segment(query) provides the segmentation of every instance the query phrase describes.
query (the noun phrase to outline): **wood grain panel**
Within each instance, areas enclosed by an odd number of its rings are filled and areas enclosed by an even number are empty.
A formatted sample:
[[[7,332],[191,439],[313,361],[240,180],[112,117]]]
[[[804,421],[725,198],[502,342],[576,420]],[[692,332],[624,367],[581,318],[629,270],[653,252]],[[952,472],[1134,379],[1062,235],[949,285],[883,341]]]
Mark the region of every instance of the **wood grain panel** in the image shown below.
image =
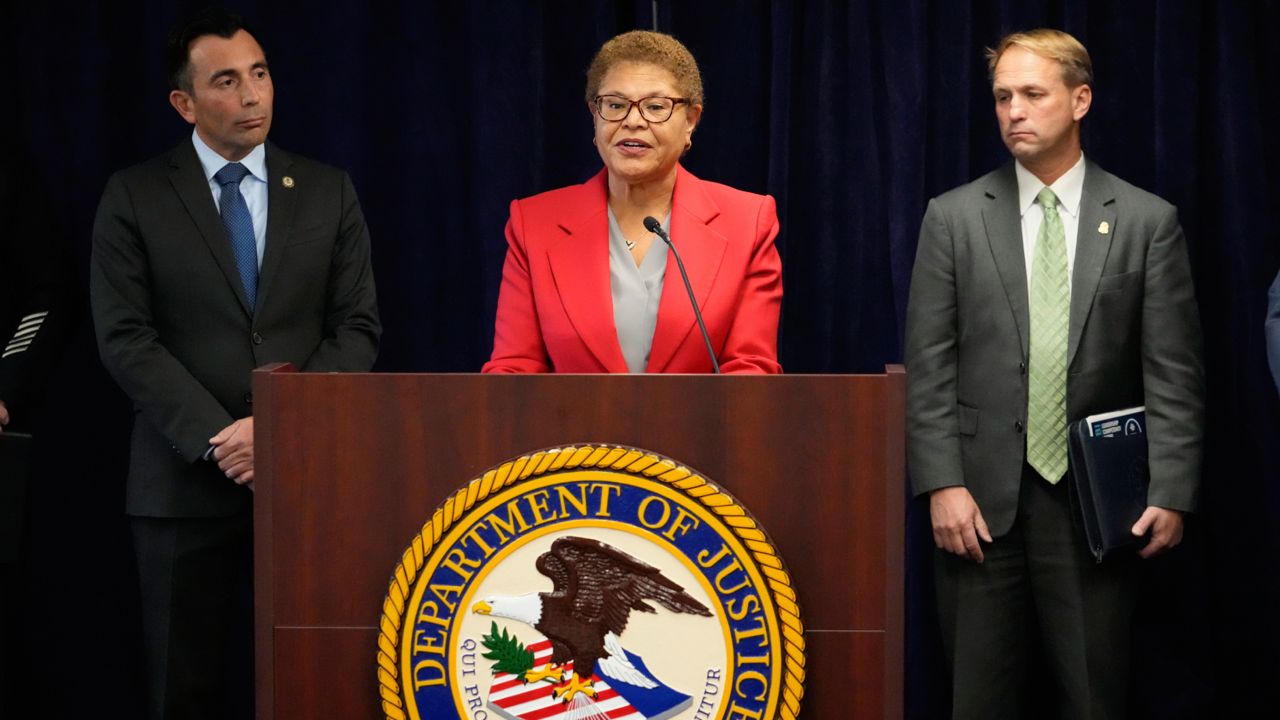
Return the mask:
[[[279,368],[254,374],[258,462],[255,503],[259,718],[379,717],[374,681],[374,635],[342,628],[377,626],[390,575],[411,538],[445,498],[494,464],[544,448],[587,443],[631,445],[671,457],[723,486],[749,508],[773,538],[797,586],[811,644],[805,718],[886,717],[894,707],[900,715],[902,661],[903,375],[895,369],[885,375],[748,377],[644,376],[312,375]],[[851,687],[875,701],[852,714],[824,714],[828,699]],[[352,715],[331,711],[310,715],[281,700],[301,691],[327,708],[365,708]]]

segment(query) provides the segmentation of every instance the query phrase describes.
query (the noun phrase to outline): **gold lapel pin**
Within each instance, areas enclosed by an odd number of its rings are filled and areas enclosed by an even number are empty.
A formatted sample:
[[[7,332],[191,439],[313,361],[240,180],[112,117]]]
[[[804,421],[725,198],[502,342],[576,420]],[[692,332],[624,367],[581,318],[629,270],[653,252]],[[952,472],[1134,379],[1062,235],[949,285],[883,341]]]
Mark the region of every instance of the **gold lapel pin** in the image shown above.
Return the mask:
[[[1102,221],[1098,227],[1098,233],[1105,235],[1109,233],[1110,227],[1108,221]]]
[[[282,185],[286,188],[293,188],[295,184],[294,179],[290,176],[282,176]]]

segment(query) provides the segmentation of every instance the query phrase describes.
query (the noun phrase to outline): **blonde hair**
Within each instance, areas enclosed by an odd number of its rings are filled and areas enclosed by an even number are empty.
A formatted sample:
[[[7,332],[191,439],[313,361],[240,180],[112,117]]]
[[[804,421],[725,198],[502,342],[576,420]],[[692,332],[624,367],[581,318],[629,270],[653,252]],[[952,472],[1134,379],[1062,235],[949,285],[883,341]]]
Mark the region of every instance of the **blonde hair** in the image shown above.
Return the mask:
[[[701,75],[694,57],[684,45],[670,35],[648,31],[637,30],[621,34],[607,41],[595,55],[587,71],[586,100],[590,104],[598,94],[604,76],[617,64],[627,62],[651,64],[667,70],[675,77],[677,91],[693,105],[701,105],[703,101],[703,88]]]
[[[1001,56],[1012,46],[1018,46],[1038,56],[1057,61],[1062,69],[1063,79],[1068,88],[1073,88],[1083,85],[1093,85],[1093,71],[1090,57],[1085,47],[1072,35],[1056,29],[1039,28],[1034,30],[1013,33],[1002,38],[995,48],[986,48],[985,55],[988,61],[989,77],[993,80],[996,66]]]

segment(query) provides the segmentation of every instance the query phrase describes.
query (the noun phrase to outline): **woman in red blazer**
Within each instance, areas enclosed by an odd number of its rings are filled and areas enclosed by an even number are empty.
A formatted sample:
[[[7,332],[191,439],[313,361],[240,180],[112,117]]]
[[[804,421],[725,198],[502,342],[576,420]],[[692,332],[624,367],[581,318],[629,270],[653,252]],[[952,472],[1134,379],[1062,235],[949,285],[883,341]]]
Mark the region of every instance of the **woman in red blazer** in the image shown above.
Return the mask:
[[[776,344],[782,290],[780,258],[773,244],[779,228],[773,199],[698,179],[679,164],[702,112],[702,81],[691,53],[673,37],[636,30],[613,38],[600,49],[587,74],[587,101],[594,120],[594,142],[606,167],[588,182],[513,201],[506,229],[508,248],[499,300],[492,357],[483,372],[649,373],[706,373],[713,369],[674,258],[661,270],[669,251],[660,239],[643,227],[646,215],[662,220],[683,259],[722,373],[779,373]],[[634,313],[623,328],[615,310]],[[615,309],[615,297],[628,306]]]

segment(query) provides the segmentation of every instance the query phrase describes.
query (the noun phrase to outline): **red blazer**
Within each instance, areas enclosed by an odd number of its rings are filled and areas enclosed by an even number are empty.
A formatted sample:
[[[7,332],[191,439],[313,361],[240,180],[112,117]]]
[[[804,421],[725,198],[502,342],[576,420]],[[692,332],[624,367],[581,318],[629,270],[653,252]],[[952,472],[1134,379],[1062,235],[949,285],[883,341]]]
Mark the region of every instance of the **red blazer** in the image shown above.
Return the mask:
[[[585,183],[513,201],[506,229],[508,246],[499,298],[492,355],[482,372],[628,373],[614,324],[609,268],[606,170]],[[779,230],[774,199],[701,180],[678,166],[669,234],[682,256],[723,373],[778,373],[777,334],[782,293],[780,259],[773,242]],[[669,256],[647,373],[708,373],[713,370],[674,258]]]

